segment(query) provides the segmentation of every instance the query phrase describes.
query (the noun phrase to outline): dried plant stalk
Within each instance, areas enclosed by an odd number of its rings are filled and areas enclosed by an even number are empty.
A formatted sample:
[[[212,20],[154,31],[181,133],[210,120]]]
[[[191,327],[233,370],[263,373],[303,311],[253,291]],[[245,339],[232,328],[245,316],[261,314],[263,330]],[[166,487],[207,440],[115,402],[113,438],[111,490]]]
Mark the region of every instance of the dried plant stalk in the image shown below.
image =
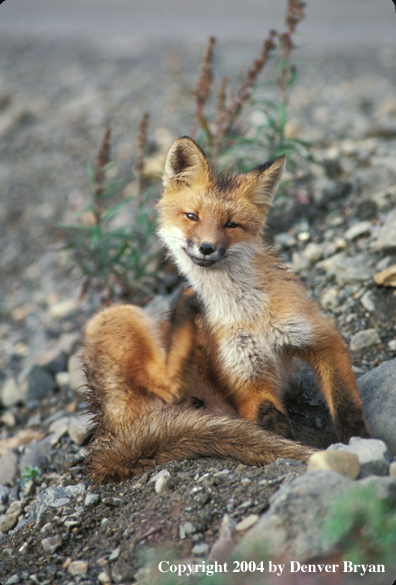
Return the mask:
[[[295,46],[292,39],[292,36],[298,23],[305,17],[304,10],[306,4],[301,0],[288,0],[286,11],[286,17],[285,22],[286,30],[281,34],[279,36],[281,51],[279,61],[282,67],[278,78],[279,94],[280,100],[285,103],[287,102],[287,86],[292,74],[293,70],[290,64],[290,55]]]
[[[206,132],[209,138],[211,137],[211,133],[209,125],[203,112],[204,107],[210,95],[213,82],[213,70],[212,66],[214,46],[216,41],[215,37],[211,36],[208,41],[202,61],[201,65],[200,74],[194,94],[196,102],[196,108],[194,122],[192,130],[192,136],[195,138],[197,126],[198,122],[199,122]]]
[[[222,140],[231,128],[231,126],[240,113],[244,105],[249,100],[251,93],[257,82],[258,76],[263,69],[272,50],[276,48],[275,38],[277,33],[273,30],[271,30],[268,37],[264,42],[263,47],[258,57],[253,63],[248,72],[245,79],[228,108],[225,105],[225,91],[224,80],[218,94],[218,115],[214,123],[213,142],[213,158],[216,160],[218,156]]]
[[[136,166],[137,178],[137,200],[139,205],[142,196],[143,190],[144,167],[145,165],[145,156],[147,145],[147,131],[148,125],[149,115],[146,111],[143,115],[140,121],[138,131],[137,137],[138,153],[138,157]]]
[[[103,138],[99,148],[95,164],[94,181],[95,186],[94,191],[93,203],[94,209],[95,223],[97,226],[101,219],[101,215],[100,196],[103,192],[103,185],[105,181],[105,167],[110,161],[110,154],[111,146],[110,142],[111,132],[111,128],[109,124],[105,130]]]

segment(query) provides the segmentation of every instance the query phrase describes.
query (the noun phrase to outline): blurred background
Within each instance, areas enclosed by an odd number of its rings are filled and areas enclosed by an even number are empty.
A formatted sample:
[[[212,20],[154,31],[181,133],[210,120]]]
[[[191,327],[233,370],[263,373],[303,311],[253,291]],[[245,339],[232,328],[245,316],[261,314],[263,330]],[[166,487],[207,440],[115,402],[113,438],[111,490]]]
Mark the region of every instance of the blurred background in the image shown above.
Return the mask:
[[[148,39],[154,42],[165,38],[190,42],[203,42],[209,34],[219,35],[223,40],[244,41],[260,40],[269,28],[279,26],[285,12],[282,1],[268,0],[154,0],[71,0],[64,2],[57,0],[8,0],[1,6],[0,21],[1,30],[21,34],[91,35],[102,36],[125,34]],[[339,48],[358,44],[367,47],[395,42],[395,31],[392,0],[315,0],[309,3],[309,16],[299,29],[305,41],[313,49],[327,47]]]

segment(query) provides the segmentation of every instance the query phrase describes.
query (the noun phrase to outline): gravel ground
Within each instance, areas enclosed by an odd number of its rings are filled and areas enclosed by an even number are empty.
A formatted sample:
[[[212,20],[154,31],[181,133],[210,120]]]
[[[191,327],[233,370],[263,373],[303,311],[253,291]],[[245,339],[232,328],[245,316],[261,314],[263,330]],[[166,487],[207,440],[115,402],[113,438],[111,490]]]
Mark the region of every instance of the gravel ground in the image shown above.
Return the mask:
[[[200,460],[167,464],[170,477],[166,496],[155,492],[154,472],[120,485],[106,488],[89,485],[82,466],[84,442],[70,432],[70,418],[84,411],[84,398],[75,388],[66,360],[76,349],[82,326],[96,306],[78,299],[82,276],[60,249],[65,237],[56,222],[70,220],[72,213],[88,199],[86,164],[93,160],[106,122],[113,125],[113,154],[117,174],[128,183],[134,158],[137,123],[143,111],[150,111],[152,132],[159,152],[189,128],[185,120],[202,48],[164,41],[161,45],[118,39],[66,41],[7,37],[0,54],[0,247],[2,251],[0,262],[0,383],[20,375],[30,364],[48,364],[63,350],[63,363],[55,368],[56,384],[43,399],[1,409],[0,444],[27,429],[33,433],[6,451],[15,472],[0,496],[1,514],[13,506],[19,528],[1,536],[0,578],[3,583],[61,583],[128,582],[141,566],[147,549],[159,545],[176,545],[179,555],[204,555],[216,536],[225,511],[238,521],[267,509],[269,496],[288,476],[304,472],[304,465],[281,460],[263,469],[249,468],[231,461]],[[301,169],[300,182],[291,199],[279,198],[269,221],[269,236],[325,310],[336,321],[349,347],[357,375],[365,372],[396,355],[394,288],[376,285],[373,276],[396,262],[395,249],[381,244],[381,237],[391,237],[387,218],[396,204],[396,109],[393,53],[384,48],[365,54],[304,55],[314,66],[305,69],[291,99],[288,133],[312,140],[315,161]],[[297,399],[292,391],[288,407],[298,438],[321,448],[336,440],[323,401],[307,388]],[[80,493],[68,502],[49,509],[35,524],[21,525],[34,510],[35,501],[46,488],[80,485]],[[226,45],[218,49],[217,70],[237,78],[241,67],[257,52],[250,45]],[[32,461],[41,461],[44,475],[21,490],[18,477]],[[65,432],[50,426],[66,418]],[[86,497],[98,493],[95,505]],[[363,341],[357,334],[369,331]]]

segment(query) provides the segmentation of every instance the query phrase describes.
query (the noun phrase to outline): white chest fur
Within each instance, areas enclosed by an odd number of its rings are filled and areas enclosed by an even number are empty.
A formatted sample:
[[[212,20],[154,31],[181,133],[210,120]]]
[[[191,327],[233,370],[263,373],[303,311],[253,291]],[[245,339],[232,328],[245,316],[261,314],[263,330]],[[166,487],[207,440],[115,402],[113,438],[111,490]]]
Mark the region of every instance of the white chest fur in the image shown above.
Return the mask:
[[[305,318],[299,315],[291,315],[282,318],[274,313],[271,307],[271,291],[260,287],[252,267],[248,264],[243,267],[218,270],[206,270],[196,266],[188,274],[191,283],[202,299],[205,309],[205,317],[216,340],[220,365],[224,375],[235,387],[270,375],[276,384],[281,384],[283,379],[283,350],[287,347],[303,347],[310,343],[312,336],[311,326]]]

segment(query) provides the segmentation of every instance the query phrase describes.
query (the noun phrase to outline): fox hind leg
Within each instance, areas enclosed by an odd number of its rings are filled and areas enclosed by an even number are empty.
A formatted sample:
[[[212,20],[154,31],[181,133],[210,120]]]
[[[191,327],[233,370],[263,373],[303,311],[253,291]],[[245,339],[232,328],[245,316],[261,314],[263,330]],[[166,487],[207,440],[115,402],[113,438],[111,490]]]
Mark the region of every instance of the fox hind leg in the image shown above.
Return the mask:
[[[113,430],[149,410],[167,403],[175,404],[180,402],[187,392],[195,373],[195,317],[199,309],[191,290],[186,290],[181,293],[172,312],[169,323],[158,325],[139,308],[135,306],[117,306],[107,309],[93,317],[87,325],[85,335],[85,348],[83,359],[88,384],[91,409],[96,414],[96,421],[100,426]]]
[[[275,433],[289,439],[293,439],[294,437],[290,423],[284,407],[275,390],[270,383],[262,384],[258,388],[252,388],[245,392],[245,396],[238,404],[238,412],[240,416],[258,424],[264,429]]]

